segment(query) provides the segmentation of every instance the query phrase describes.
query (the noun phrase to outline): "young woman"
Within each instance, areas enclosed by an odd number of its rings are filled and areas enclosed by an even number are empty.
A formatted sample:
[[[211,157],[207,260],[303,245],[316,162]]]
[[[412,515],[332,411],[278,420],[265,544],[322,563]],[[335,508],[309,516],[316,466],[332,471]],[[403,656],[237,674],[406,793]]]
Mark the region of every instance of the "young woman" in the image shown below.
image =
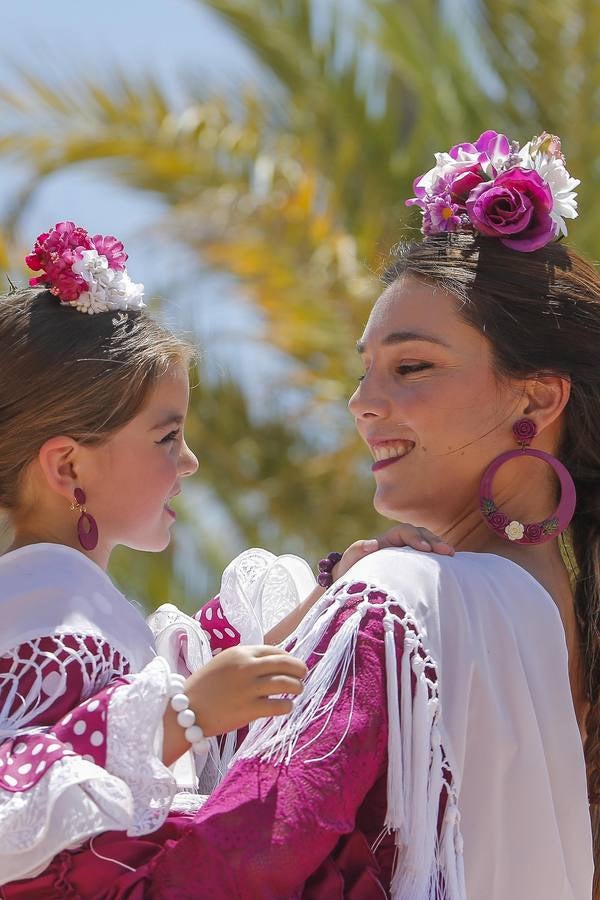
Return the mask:
[[[452,559],[387,548],[361,560],[312,608],[294,633],[288,648],[309,666],[304,691],[286,717],[253,725],[232,767],[181,840],[153,869],[153,886],[182,897],[291,898],[392,898],[443,900],[590,900],[593,864],[589,801],[596,822],[600,765],[599,622],[600,605],[600,279],[594,268],[554,238],[566,231],[563,218],[575,216],[574,181],[566,170],[558,139],[544,134],[521,149],[502,135],[486,131],[475,144],[461,144],[438,156],[436,167],[416,181],[415,201],[422,209],[425,240],[399,247],[359,345],[365,373],[349,405],[358,429],[374,457],[375,507],[390,518],[421,522],[453,544],[458,551]]]

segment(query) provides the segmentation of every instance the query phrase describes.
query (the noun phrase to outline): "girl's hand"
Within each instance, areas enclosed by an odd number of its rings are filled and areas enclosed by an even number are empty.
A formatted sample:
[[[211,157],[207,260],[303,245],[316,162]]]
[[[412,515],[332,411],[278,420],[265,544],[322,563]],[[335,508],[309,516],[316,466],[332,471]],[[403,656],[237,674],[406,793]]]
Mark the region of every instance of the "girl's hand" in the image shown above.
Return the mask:
[[[192,674],[186,683],[184,691],[188,696],[197,721],[207,737],[237,729],[258,718],[286,714],[293,709],[293,701],[290,697],[280,698],[281,694],[296,696],[302,693],[303,688],[302,681],[307,671],[305,664],[279,648],[271,646],[239,646],[224,650],[201,669]]]
[[[204,667],[196,671],[187,679],[183,690],[187,695],[197,723],[208,737],[238,729],[258,718],[285,714],[291,711],[294,702],[290,697],[280,698],[279,694],[298,695],[303,691],[302,681],[307,671],[305,664],[279,648],[271,646],[240,646],[224,650]],[[185,738],[184,730],[177,722],[177,714],[169,703],[163,718],[163,744],[162,757],[165,764],[170,766],[191,747]]]
[[[381,535],[374,539],[358,541],[349,546],[332,571],[334,581],[345,575],[350,568],[361,559],[371,553],[386,547],[400,547],[409,546],[416,550],[427,552],[434,552],[444,555],[454,555],[454,549],[442,539],[426,528],[413,526],[407,523],[401,523],[394,526]]]

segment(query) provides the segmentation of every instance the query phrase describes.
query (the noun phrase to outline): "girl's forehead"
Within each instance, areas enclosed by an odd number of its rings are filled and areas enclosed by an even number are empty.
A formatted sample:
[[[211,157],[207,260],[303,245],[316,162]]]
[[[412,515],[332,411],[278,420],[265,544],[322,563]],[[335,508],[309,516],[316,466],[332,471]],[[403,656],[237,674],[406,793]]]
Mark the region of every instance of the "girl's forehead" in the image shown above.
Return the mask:
[[[156,382],[149,393],[144,412],[149,415],[155,416],[156,411],[169,409],[181,415],[185,413],[189,398],[189,376],[186,368],[180,364],[173,364]]]

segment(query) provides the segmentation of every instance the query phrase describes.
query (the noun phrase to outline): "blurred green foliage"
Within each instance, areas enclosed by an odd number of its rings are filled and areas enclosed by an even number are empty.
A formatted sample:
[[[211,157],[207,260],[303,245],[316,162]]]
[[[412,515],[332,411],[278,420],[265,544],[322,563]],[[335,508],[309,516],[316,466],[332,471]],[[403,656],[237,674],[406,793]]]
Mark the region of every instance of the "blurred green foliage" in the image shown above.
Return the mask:
[[[188,522],[213,589],[220,569],[243,544],[300,552],[311,558],[382,528],[370,505],[371,486],[363,453],[340,412],[359,371],[353,348],[378,290],[375,272],[391,246],[419,226],[402,206],[416,174],[430,167],[433,153],[492,128],[524,141],[543,130],[562,135],[570,172],[583,180],[579,219],[571,228],[574,242],[594,258],[600,251],[600,205],[594,202],[600,140],[600,0],[454,0],[365,0],[349,5],[341,0],[203,0],[253,52],[266,78],[234,95],[217,95],[207,79],[189,84],[186,109],[176,111],[152,76],[133,82],[122,74],[103,84],[72,76],[62,85],[47,85],[24,70],[19,90],[0,93],[0,103],[9,113],[0,129],[0,154],[17,156],[31,167],[31,181],[14,208],[17,217],[38,185],[53,172],[89,161],[130,187],[162,196],[169,211],[162,226],[196,252],[204,265],[235,276],[246,299],[265,319],[265,342],[290,359],[289,375],[271,390],[302,397],[293,414],[284,417],[267,395],[261,416],[252,415],[243,385],[206,378],[200,368],[189,424],[190,442],[201,451],[200,479],[208,507],[221,508],[232,540],[213,541],[202,508],[189,511]],[[120,582],[153,605],[191,591],[171,576],[172,552],[159,557],[119,553],[113,569]],[[315,28],[317,3],[322,24]],[[324,4],[330,17],[323,26]]]

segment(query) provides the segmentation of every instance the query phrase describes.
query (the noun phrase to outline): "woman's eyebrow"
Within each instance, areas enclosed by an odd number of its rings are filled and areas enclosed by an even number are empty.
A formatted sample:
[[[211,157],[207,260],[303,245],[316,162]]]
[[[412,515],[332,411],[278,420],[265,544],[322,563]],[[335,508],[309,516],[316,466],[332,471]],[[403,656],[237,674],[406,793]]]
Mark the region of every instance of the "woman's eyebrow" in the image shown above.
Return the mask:
[[[417,332],[407,331],[393,332],[385,336],[381,342],[381,344],[386,346],[393,345],[405,342],[413,342],[418,341],[431,343],[448,348],[451,346],[441,339],[435,336]],[[365,353],[365,344],[362,340],[358,340],[356,347],[359,354]]]

